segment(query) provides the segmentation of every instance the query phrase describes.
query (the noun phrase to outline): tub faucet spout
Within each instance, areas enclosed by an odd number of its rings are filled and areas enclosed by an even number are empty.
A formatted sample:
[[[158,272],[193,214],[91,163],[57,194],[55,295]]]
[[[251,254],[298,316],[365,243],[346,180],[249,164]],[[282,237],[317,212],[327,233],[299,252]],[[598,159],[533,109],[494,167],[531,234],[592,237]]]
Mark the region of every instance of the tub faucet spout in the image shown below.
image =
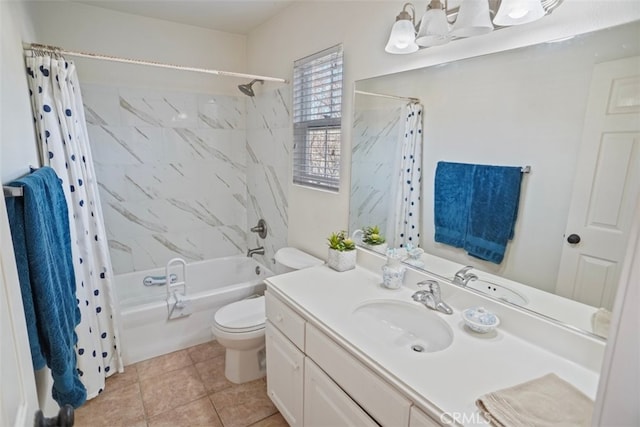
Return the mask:
[[[249,249],[248,249],[246,257],[251,257],[254,255],[263,255],[265,254],[265,250],[264,247],[257,247],[259,248]]]

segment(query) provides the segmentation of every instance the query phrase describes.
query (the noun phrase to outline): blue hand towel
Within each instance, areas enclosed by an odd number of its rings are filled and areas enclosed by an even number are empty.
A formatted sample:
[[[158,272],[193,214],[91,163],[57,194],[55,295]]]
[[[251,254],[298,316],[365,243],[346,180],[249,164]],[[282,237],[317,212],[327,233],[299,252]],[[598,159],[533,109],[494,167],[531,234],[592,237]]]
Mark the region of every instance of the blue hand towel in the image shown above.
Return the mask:
[[[473,174],[469,210],[469,219],[464,248],[472,256],[498,264],[502,262],[508,241],[513,238],[519,202],[522,175],[520,167],[515,167],[475,165]]]
[[[50,367],[54,381],[52,395],[59,405],[70,404],[76,408],[86,401],[86,389],[80,381],[76,365],[76,357],[74,349],[77,339],[74,328],[80,323],[80,312],[75,292],[76,288],[72,258],[67,206],[60,180],[50,167],[42,167],[33,173],[13,182],[8,185],[22,187],[24,196],[5,199],[7,206],[25,313],[34,369],[41,369],[45,363]]]
[[[434,186],[434,205],[435,241],[457,247],[463,247],[466,238],[471,192],[471,184],[474,165],[469,164],[445,162],[441,161],[437,163]]]

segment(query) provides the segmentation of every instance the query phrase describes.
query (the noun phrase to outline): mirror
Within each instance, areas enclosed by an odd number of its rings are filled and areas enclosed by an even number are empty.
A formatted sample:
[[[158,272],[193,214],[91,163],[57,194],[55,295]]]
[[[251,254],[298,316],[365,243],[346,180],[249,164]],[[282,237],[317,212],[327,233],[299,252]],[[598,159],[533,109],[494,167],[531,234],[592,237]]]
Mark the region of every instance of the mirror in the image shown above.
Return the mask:
[[[611,310],[626,245],[625,227],[630,227],[640,186],[640,59],[640,23],[635,22],[570,38],[359,81],[355,84],[350,205],[350,232],[369,225],[379,225],[384,236],[394,233],[387,224],[396,192],[391,186],[398,166],[394,165],[404,128],[404,110],[410,97],[419,99],[423,107],[423,131],[420,246],[425,252],[425,269],[452,280],[458,267],[472,265],[489,294],[593,333],[592,322],[599,306]],[[496,264],[471,257],[464,250],[434,242],[434,177],[438,161],[479,164],[530,167],[530,172],[522,175],[519,206],[513,239],[508,243],[503,262]],[[602,247],[618,251],[613,260],[598,252]],[[580,244],[567,243],[567,236],[574,233],[583,236]],[[563,314],[574,309],[586,313],[580,320]],[[568,298],[576,304],[557,310],[557,302]],[[593,237],[592,232],[608,230],[615,236]],[[596,241],[594,253],[583,253],[583,249]],[[603,116],[613,117],[610,128],[605,128]]]

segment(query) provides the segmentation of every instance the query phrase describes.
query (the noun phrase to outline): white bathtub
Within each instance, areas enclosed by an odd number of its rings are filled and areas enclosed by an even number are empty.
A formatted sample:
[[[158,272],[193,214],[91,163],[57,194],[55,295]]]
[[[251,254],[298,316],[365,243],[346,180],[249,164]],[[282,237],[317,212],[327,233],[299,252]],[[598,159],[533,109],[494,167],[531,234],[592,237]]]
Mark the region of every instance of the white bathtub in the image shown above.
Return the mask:
[[[263,279],[272,275],[271,271],[251,258],[238,256],[214,259],[187,264],[187,295],[191,301],[193,312],[190,316],[167,321],[166,286],[143,286],[143,277],[164,275],[164,268],[124,274],[114,276],[120,311],[120,333],[123,358],[126,365],[209,341],[213,338],[210,328],[216,311],[225,305],[264,291],[265,287]],[[181,270],[175,267],[171,271],[178,274],[178,281],[182,281]]]

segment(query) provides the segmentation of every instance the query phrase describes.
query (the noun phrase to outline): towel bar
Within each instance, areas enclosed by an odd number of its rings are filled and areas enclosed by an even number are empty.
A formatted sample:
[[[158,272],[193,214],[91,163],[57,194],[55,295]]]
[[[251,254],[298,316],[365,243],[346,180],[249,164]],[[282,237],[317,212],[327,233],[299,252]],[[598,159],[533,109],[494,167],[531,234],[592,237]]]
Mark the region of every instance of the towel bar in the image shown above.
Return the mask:
[[[3,191],[4,197],[23,197],[24,195],[23,188],[21,187],[3,186]],[[31,165],[29,165],[29,173],[32,173],[36,171],[40,167],[35,167]]]
[[[4,197],[22,197],[23,195],[23,188],[21,187],[3,186],[3,189]]]

